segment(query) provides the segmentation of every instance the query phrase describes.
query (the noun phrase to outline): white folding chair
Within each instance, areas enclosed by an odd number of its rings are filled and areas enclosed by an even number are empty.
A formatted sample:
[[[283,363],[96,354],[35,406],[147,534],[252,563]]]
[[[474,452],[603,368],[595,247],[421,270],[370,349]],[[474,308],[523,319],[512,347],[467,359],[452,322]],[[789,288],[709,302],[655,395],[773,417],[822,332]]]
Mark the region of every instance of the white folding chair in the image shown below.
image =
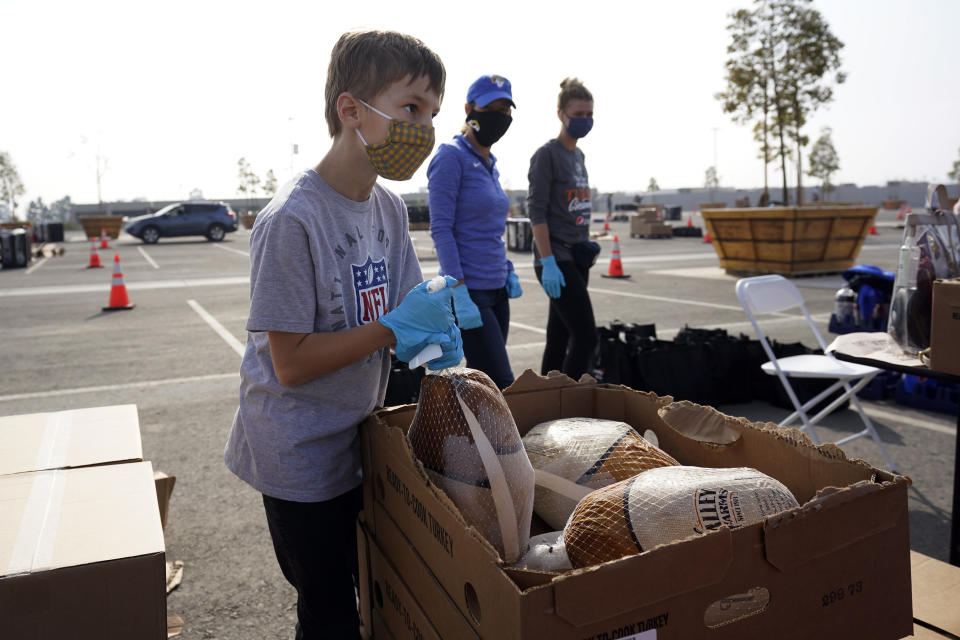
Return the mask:
[[[869,434],[880,448],[891,470],[897,470],[868,416],[864,412],[855,394],[882,371],[876,368],[840,361],[829,355],[802,355],[780,358],[776,357],[754,315],[776,313],[799,307],[811,328],[821,349],[826,350],[826,345],[807,309],[802,295],[793,283],[778,274],[739,279],[736,285],[736,293],[769,359],[762,367],[764,373],[778,377],[796,410],[779,423],[787,427],[799,417],[802,427],[817,445],[821,442],[812,427],[845,401],[850,400],[865,426],[864,430],[834,442],[839,445]],[[809,378],[836,379],[835,383],[802,405],[790,384],[789,378]],[[842,387],[845,392],[813,417],[809,417],[807,411]]]

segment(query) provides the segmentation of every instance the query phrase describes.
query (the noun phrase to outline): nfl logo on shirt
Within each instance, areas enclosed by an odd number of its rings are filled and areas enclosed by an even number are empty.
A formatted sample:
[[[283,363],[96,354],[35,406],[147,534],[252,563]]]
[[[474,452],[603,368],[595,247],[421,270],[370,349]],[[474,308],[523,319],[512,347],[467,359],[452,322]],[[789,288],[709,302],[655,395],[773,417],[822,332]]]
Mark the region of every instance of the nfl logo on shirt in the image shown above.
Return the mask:
[[[357,320],[357,326],[372,322],[376,320],[387,311],[387,286],[388,282],[386,261],[385,257],[375,263],[369,256],[363,265],[352,265],[353,283],[356,298]]]

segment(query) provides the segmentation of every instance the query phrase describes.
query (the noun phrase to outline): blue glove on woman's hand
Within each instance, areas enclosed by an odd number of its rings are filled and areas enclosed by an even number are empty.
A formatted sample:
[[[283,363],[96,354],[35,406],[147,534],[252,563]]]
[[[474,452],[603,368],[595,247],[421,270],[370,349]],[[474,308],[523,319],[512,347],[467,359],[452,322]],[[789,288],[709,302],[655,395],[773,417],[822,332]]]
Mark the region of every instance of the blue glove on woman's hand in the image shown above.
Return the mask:
[[[443,355],[428,362],[426,367],[431,370],[437,370],[455,366],[460,363],[464,356],[460,331],[456,326],[451,326],[447,334],[449,341],[440,345],[443,351]]]
[[[380,317],[379,322],[392,331],[396,339],[395,352],[401,361],[408,362],[430,343],[442,344],[450,342],[451,338],[447,335],[454,322],[451,304],[453,296],[452,286],[456,284],[456,279],[446,276],[447,287],[432,293],[427,290],[427,281],[420,283],[409,292],[395,309]]]
[[[560,297],[562,288],[566,283],[563,275],[556,262],[554,255],[541,258],[542,271],[541,276],[541,283],[544,290],[550,298],[556,298]]]
[[[458,327],[463,330],[473,329],[481,327],[483,323],[479,309],[470,297],[468,289],[465,284],[461,284],[453,289],[453,297],[455,314]]]
[[[510,271],[507,278],[506,287],[508,298],[517,298],[521,296],[523,292],[517,275],[514,271]]]

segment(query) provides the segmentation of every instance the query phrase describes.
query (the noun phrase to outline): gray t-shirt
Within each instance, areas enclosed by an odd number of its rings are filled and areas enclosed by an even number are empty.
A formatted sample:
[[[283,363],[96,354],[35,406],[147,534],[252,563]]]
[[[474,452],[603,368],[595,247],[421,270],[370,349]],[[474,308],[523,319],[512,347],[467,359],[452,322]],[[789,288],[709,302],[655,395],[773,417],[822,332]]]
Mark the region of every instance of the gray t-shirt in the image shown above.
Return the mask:
[[[527,207],[531,224],[548,223],[552,251],[558,262],[573,260],[570,249],[566,246],[589,240],[589,228],[591,216],[591,192],[584,162],[584,153],[578,148],[568,150],[554,138],[539,148],[532,157],[528,175],[529,184]],[[534,243],[535,263],[539,265],[540,255]]]
[[[247,323],[248,338],[241,366],[240,402],[225,450],[225,463],[233,473],[262,493],[289,501],[310,502],[329,500],[361,484],[361,460],[357,425],[384,399],[390,364],[389,347],[334,372],[294,388],[284,387],[277,380],[270,354],[268,331],[303,333],[338,331],[369,323],[396,307],[405,294],[423,279],[409,235],[407,209],[400,198],[377,184],[366,202],[355,202],[333,190],[315,171],[307,170],[288,183],[258,215],[251,233],[250,311]]]

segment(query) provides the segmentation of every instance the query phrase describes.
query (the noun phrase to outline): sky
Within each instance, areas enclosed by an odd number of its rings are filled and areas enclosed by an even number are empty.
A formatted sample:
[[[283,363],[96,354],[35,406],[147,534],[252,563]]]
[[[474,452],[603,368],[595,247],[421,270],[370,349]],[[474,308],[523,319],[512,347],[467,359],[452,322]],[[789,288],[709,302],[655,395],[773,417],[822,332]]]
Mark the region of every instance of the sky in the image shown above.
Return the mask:
[[[494,73],[510,78],[517,107],[511,129],[494,147],[504,188],[525,189],[530,156],[561,129],[555,107],[561,79],[579,76],[595,97],[595,127],[580,143],[592,185],[603,192],[644,190],[653,177],[662,189],[703,186],[705,170],[715,163],[722,187],[752,188],[763,185],[763,168],[749,127],[733,123],[713,96],[724,89],[728,13],[753,5],[749,0],[590,1],[452,3],[233,1],[146,2],[0,0],[0,151],[9,152],[28,191],[20,205],[41,196],[47,204],[68,194],[76,204],[98,201],[97,162],[101,165],[100,193],[103,201],[184,199],[196,188],[213,200],[237,196],[237,162],[242,156],[261,177],[271,168],[282,183],[295,172],[315,165],[329,148],[323,94],[330,49],[344,31],[367,28],[392,29],[419,37],[442,58],[447,70],[446,96],[435,122],[438,145],[460,131],[467,87],[480,75]],[[818,0],[814,3],[845,47],[841,55],[848,81],[836,88],[834,102],[812,115],[805,132],[814,141],[824,126],[831,127],[841,167],[833,183],[881,184],[896,179],[943,181],[960,153],[960,74],[956,54],[960,40],[960,3],[956,0]],[[400,194],[426,188],[426,162],[408,183],[384,182]],[[771,185],[779,185],[775,165],[769,165]]]

